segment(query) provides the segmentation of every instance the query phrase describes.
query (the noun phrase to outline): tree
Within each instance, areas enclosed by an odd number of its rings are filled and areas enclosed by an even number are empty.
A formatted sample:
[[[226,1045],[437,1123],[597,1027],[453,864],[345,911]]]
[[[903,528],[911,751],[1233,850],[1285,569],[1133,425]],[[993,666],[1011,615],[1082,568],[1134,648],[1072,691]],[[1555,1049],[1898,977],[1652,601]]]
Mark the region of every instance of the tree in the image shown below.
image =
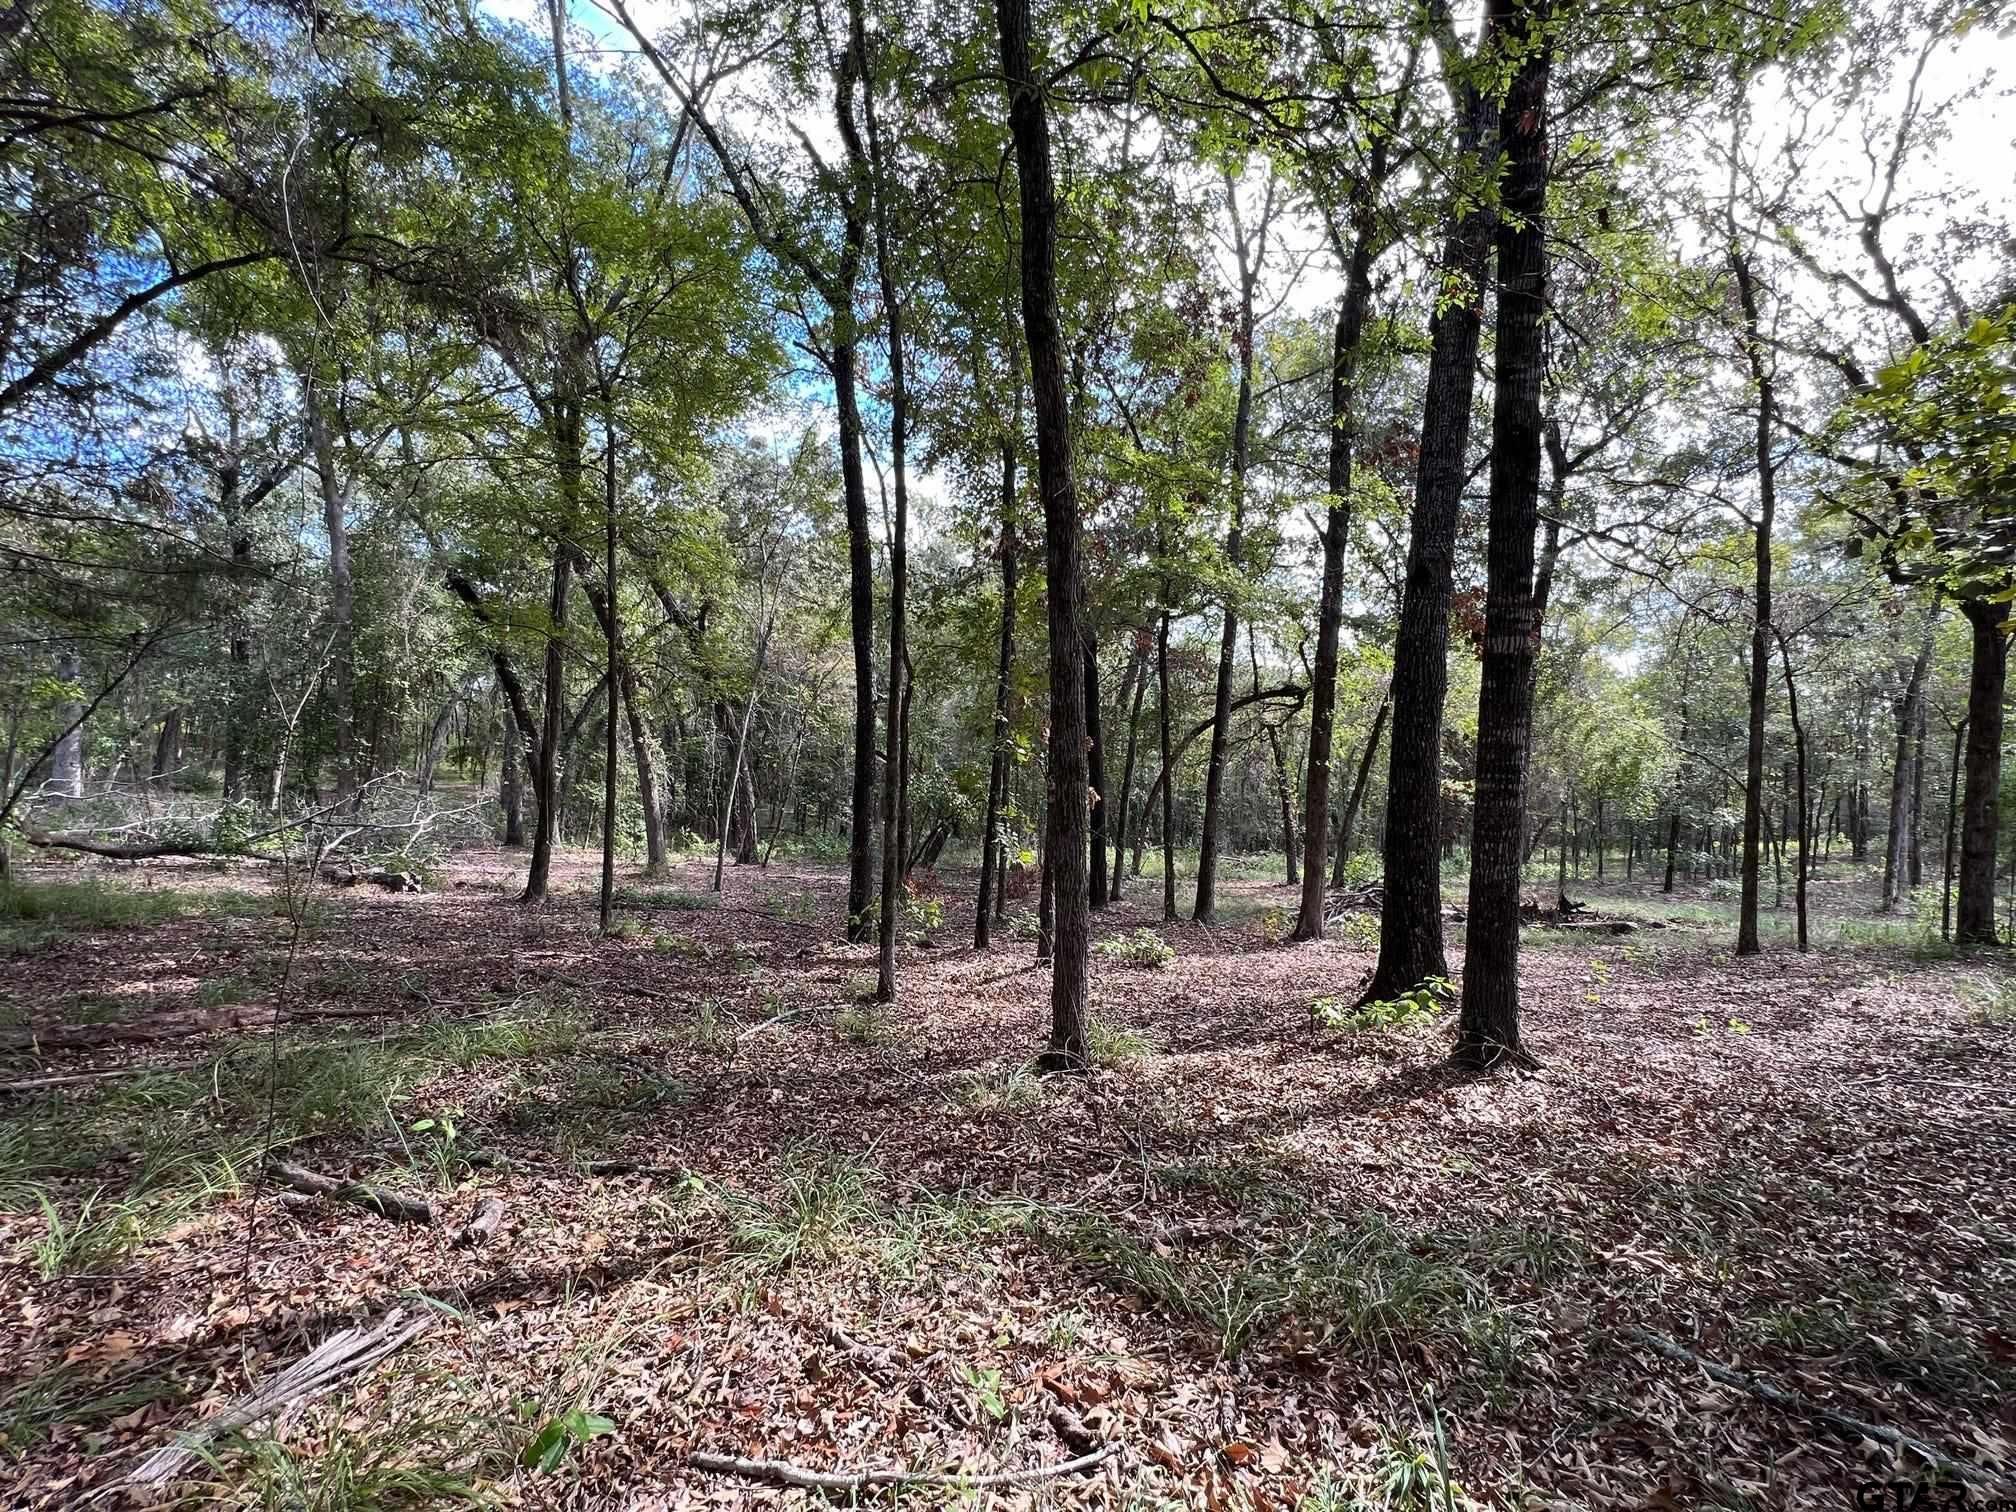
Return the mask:
[[[1534,549],[1543,447],[1541,393],[1545,364],[1541,322],[1547,292],[1546,209],[1548,178],[1547,90],[1554,46],[1545,0],[1495,0],[1491,14],[1516,67],[1499,119],[1499,146],[1506,164],[1497,230],[1498,298],[1489,511],[1488,575],[1466,953],[1456,1059],[1484,1069],[1522,1055],[1518,972],[1521,874],[1524,857],[1525,777],[1531,741],[1532,666],[1541,628],[1534,604]]]
[[[1049,1069],[1081,1072],[1090,1069],[1085,1027],[1089,955],[1087,872],[1088,801],[1078,506],[1075,488],[1063,345],[1058,324],[1055,244],[1057,211],[1046,106],[1032,65],[1030,0],[995,0],[1001,62],[1009,93],[1009,121],[1014,140],[1020,203],[1022,312],[1030,369],[1043,512],[1049,637],[1050,738],[1046,804],[1045,858],[1054,898],[1050,1041],[1041,1062]]]
[[[1473,184],[1498,129],[1499,105],[1474,77],[1445,8],[1438,8],[1435,38],[1455,117],[1457,178],[1435,276],[1429,359],[1421,421],[1417,476],[1392,683],[1384,863],[1385,886],[1378,958],[1365,1000],[1396,998],[1429,978],[1448,976],[1441,919],[1442,748],[1450,598],[1458,511],[1465,479],[1473,387],[1496,214]],[[1491,55],[1500,11],[1489,8],[1477,47],[1481,57]]]

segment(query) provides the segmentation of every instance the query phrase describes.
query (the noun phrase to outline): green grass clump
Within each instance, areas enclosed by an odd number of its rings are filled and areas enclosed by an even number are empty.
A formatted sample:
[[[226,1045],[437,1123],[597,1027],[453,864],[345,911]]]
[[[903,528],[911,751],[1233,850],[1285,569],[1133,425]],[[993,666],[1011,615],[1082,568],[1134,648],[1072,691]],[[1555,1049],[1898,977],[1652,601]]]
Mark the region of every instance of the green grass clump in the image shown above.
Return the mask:
[[[1176,955],[1176,950],[1152,929],[1141,927],[1124,934],[1109,936],[1097,942],[1095,948],[1101,956],[1109,960],[1129,965],[1158,968],[1173,960]]]
[[[1506,1315],[1496,1308],[1482,1279],[1427,1241],[1402,1233],[1380,1214],[1369,1214],[1352,1224],[1327,1223],[1293,1232],[1278,1242],[1234,1254],[1145,1243],[1101,1214],[1045,1213],[1032,1222],[1038,1234],[1154,1304],[1204,1327],[1224,1355],[1235,1355],[1291,1313],[1323,1345],[1342,1341],[1391,1349],[1432,1336],[1460,1346],[1473,1359],[1513,1338]]]
[[[802,1262],[835,1259],[853,1247],[888,1215],[873,1190],[876,1172],[865,1162],[844,1154],[797,1151],[783,1159],[778,1194],[768,1199],[730,1193],[722,1198],[731,1219],[731,1243],[737,1258],[761,1271],[780,1271]]]
[[[1095,1016],[1088,1020],[1086,1028],[1087,1046],[1092,1063],[1101,1067],[1112,1068],[1146,1056],[1153,1049],[1151,1040],[1143,1033],[1114,1024]]]
[[[962,1077],[954,1087],[954,1099],[963,1107],[982,1113],[1011,1111],[1041,1103],[1044,1091],[1043,1080],[1030,1065],[1024,1064],[992,1072],[973,1072]]]
[[[881,1041],[888,1032],[887,1017],[882,1005],[870,1001],[852,1004],[842,1008],[835,1016],[834,1027],[841,1037],[854,1044],[867,1045]]]
[[[105,1379],[91,1379],[84,1370],[68,1365],[57,1365],[32,1377],[0,1399],[0,1455],[18,1459],[45,1442],[61,1428],[84,1429],[160,1401],[178,1400],[185,1392],[172,1378],[137,1369]]]
[[[693,937],[680,933],[660,933],[653,937],[653,948],[660,953],[677,955],[688,960],[706,960],[708,953],[706,945]]]
[[[507,1474],[514,1459],[510,1448],[524,1435],[522,1427],[481,1410],[439,1415],[385,1406],[361,1422],[339,1407],[318,1412],[317,1432],[280,1437],[233,1435],[198,1453],[225,1504],[271,1512],[338,1512],[461,1504],[487,1506],[480,1482]]]

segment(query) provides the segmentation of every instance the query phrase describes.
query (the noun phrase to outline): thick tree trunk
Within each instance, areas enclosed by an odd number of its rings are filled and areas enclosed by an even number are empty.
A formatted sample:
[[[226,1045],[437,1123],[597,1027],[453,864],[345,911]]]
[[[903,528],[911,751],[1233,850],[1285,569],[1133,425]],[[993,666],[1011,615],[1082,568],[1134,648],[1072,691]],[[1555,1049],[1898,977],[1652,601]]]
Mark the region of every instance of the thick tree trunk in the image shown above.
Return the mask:
[[[984,831],[981,884],[976,912],[974,947],[985,948],[989,945],[990,909],[1005,900],[994,891],[1005,871],[1000,826],[1008,788],[1009,713],[1013,666],[1018,573],[1015,523],[1017,479],[1017,457],[1014,440],[1005,438],[1000,445],[1002,510],[1001,566],[1002,606],[991,729],[992,733],[988,806]]]
[[[1492,0],[1500,31],[1518,39],[1521,57],[1500,117],[1500,150],[1506,163],[1497,240],[1499,285],[1488,519],[1486,624],[1482,662],[1469,905],[1457,1060],[1484,1068],[1521,1052],[1519,979],[1521,849],[1533,695],[1533,665],[1541,630],[1534,601],[1534,559],[1543,448],[1541,397],[1546,357],[1541,320],[1546,298],[1547,89],[1551,59],[1545,0]]]
[[[150,771],[153,780],[168,783],[172,788],[174,776],[182,762],[183,709],[179,704],[170,708],[162,718],[156,741]]]
[[[1999,822],[2000,773],[2007,644],[2001,626],[2005,605],[1978,596],[1962,601],[1962,610],[1973,632],[1965,756],[1965,788],[1960,851],[1956,938],[1961,945],[1995,943],[1994,891]]]
[[[835,386],[849,552],[850,617],[855,681],[854,747],[849,838],[849,879],[846,939],[857,944],[871,938],[874,890],[871,836],[875,810],[874,767],[876,744],[874,649],[874,584],[869,529],[869,514],[862,457],[862,425],[857,396],[856,350],[851,342],[835,344],[831,370]]]
[[[1392,683],[1380,953],[1365,999],[1395,998],[1430,977],[1447,977],[1441,914],[1443,711],[1447,687],[1448,616],[1458,513],[1466,477],[1473,388],[1495,218],[1485,207],[1454,212],[1432,287],[1458,292],[1431,317],[1431,347],[1420,437],[1418,473]],[[1476,162],[1497,133],[1497,107],[1488,96],[1465,84],[1459,123],[1461,156]]]
[[[1056,910],[1050,1038],[1041,1063],[1050,1070],[1089,1070],[1086,1028],[1089,952],[1089,900],[1087,896],[1087,781],[1080,533],[1057,301],[1055,250],[1057,211],[1044,100],[1031,63],[1030,0],[995,0],[1003,69],[1010,90],[1009,115],[1019,173],[1023,320],[1032,377],[1040,491],[1044,507],[1051,717],[1046,827]]]

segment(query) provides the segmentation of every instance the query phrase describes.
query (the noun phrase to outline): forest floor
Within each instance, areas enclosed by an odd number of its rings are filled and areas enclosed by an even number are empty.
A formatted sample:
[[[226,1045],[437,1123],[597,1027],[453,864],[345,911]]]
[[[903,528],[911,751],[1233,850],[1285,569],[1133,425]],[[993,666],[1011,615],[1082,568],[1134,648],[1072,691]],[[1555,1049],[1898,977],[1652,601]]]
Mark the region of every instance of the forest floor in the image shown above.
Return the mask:
[[[1056,1466],[1104,1443],[1116,1449],[1091,1471],[1008,1488],[904,1487],[903,1504],[1302,1509],[1853,1507],[1922,1465],[1811,1410],[1898,1429],[1977,1469],[1980,1496],[2016,1497],[2016,999],[2001,959],[1941,960],[1908,928],[1826,915],[1816,952],[1731,960],[1726,904],[1611,883],[1599,904],[1678,924],[1628,935],[1528,931],[1526,1032],[1541,1069],[1475,1078],[1447,1066],[1448,1021],[1348,1031],[1312,1020],[1313,1000],[1354,992],[1372,959],[1359,940],[1278,944],[1287,889],[1235,881],[1218,926],[1162,925],[1154,880],[1097,919],[1101,942],[1152,927],[1177,953],[1159,967],[1103,952],[1093,962],[1096,1071],[1042,1082],[1025,1069],[1047,1028],[1047,978],[1021,934],[973,952],[968,874],[949,872],[935,947],[904,950],[899,1002],[872,1007],[873,949],[838,944],[845,876],[823,863],[732,869],[717,901],[701,861],[622,881],[623,938],[597,937],[591,863],[567,857],[548,908],[516,905],[522,855],[469,854],[419,897],[319,888],[305,908],[274,869],[30,867],[0,921],[0,1079],[127,1073],[0,1093],[0,1505],[75,1506],[337,1329],[402,1305],[432,1326],[345,1390],[212,1445],[190,1472],[225,1504],[331,1508],[470,1499],[533,1507],[771,1505],[804,1497],[695,1469],[692,1454],[768,1457],[827,1472],[899,1467],[965,1477]],[[350,1205],[280,1197],[257,1158],[279,1143],[303,1166],[428,1198],[448,1222],[404,1227]],[[1643,1329],[1792,1394],[1770,1402],[1654,1350]],[[491,1243],[454,1248],[448,1231],[491,1195],[505,1207]],[[588,1160],[632,1161],[651,1170],[590,1177]]]

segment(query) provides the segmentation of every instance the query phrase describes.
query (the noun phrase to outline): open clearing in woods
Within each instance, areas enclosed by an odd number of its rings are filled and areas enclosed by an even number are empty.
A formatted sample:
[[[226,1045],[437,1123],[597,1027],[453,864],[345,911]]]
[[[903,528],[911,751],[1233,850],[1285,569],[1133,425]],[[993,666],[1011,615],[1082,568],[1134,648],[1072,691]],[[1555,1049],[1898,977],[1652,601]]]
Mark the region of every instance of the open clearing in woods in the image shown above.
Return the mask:
[[[1449,1069],[1447,1020],[1346,1033],[1312,1025],[1311,1000],[1353,989],[1372,959],[1356,941],[1274,944],[1286,890],[1236,882],[1220,927],[1161,926],[1152,881],[1096,920],[1094,1075],[1041,1082],[1023,1068],[1047,1030],[1047,982],[1022,935],[973,953],[967,879],[950,877],[935,946],[906,951],[899,1003],[873,1007],[873,947],[837,945],[845,876],[811,863],[731,870],[718,902],[698,860],[622,886],[623,939],[597,939],[590,867],[565,865],[550,909],[515,906],[515,857],[468,855],[421,897],[318,888],[303,918],[273,868],[30,869],[7,920],[0,1039],[12,1083],[159,1068],[11,1090],[0,1105],[0,1295],[6,1296],[0,1502],[73,1506],[341,1329],[401,1306],[431,1326],[321,1400],[211,1443],[187,1472],[227,1502],[332,1508],[468,1497],[541,1507],[773,1503],[812,1495],[700,1471],[694,1454],[779,1459],[811,1470],[947,1472],[945,1483],[899,1487],[901,1504],[1295,1508],[1852,1506],[1858,1487],[1923,1467],[1800,1406],[1904,1432],[1994,1479],[2016,1467],[2016,1108],[2006,1082],[2013,1021],[1999,962],[1920,960],[1892,929],[1832,922],[1827,950],[1729,966],[1725,927],[1527,936],[1527,1039],[1545,1070],[1477,1079]],[[258,1157],[278,1145],[299,1165],[426,1200],[431,1226],[279,1190]],[[1656,1351],[1644,1329],[1799,1398],[1771,1402]],[[990,1487],[955,1483],[1105,1452],[1087,1472]],[[485,1244],[454,1232],[494,1196],[504,1217]],[[1145,925],[1176,949],[1159,967],[1125,947]],[[1691,913],[1638,892],[1624,905],[1657,918]]]

